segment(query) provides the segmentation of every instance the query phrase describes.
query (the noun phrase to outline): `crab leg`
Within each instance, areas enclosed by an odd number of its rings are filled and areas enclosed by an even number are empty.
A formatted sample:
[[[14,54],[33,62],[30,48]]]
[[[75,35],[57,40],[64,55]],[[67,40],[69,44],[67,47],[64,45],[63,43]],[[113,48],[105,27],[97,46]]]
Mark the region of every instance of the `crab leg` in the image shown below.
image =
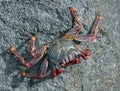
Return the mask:
[[[46,51],[46,47],[45,49],[40,51],[39,54],[40,52],[39,56],[34,58],[30,61],[26,62],[24,58],[21,56],[19,52],[18,53],[15,47],[11,47],[11,51],[19,60],[25,67],[30,68],[33,66],[38,63],[43,56]]]
[[[22,74],[24,77],[33,78],[41,79],[44,78],[48,67],[48,62],[46,58],[41,65],[40,72],[40,74],[36,74],[28,73],[24,71],[23,70]]]
[[[31,51],[30,55],[31,54],[33,58],[39,57],[42,53],[45,53],[47,49],[49,46],[50,45],[44,45],[42,46],[38,49],[33,50],[35,51]]]
[[[73,35],[77,34],[82,31],[82,22],[80,17],[76,9],[77,8],[71,7],[71,11],[74,17],[74,19],[78,25],[67,32],[64,37],[66,38],[70,38],[72,34]]]
[[[31,54],[33,58],[35,58],[41,55],[42,52],[46,50],[49,46],[50,45],[45,45],[41,47],[38,49],[36,49],[35,44],[36,37],[34,36],[33,36],[30,41],[30,54]]]
[[[76,64],[80,63],[80,59],[79,58],[75,58],[74,63],[75,64]]]
[[[23,57],[21,56],[19,52],[17,52],[15,47],[13,46],[12,45],[11,49],[10,49],[13,54],[18,58],[21,63],[25,66],[25,61]]]
[[[80,28],[80,32],[82,27],[82,22],[80,17],[75,7],[71,7],[71,10],[73,15],[76,22]]]
[[[78,26],[77,26],[73,28],[67,32],[64,36],[64,38],[71,39],[72,41],[73,37],[72,35],[77,35],[75,34],[79,33],[79,31],[80,27]]]
[[[98,27],[100,23],[101,19],[102,21],[102,16],[101,15],[97,15],[97,17],[94,25],[92,31],[93,29],[93,34],[83,35],[73,35],[73,39],[78,41],[89,42],[95,42],[96,40],[97,35],[99,30]]]
[[[52,71],[52,76],[51,74],[52,78],[53,78],[61,74],[63,70],[62,69],[60,66],[55,66],[55,65],[51,63]]]
[[[90,49],[86,49],[84,50],[81,48],[80,48],[79,44],[77,47],[80,52],[83,59],[87,60],[90,55],[92,54]]]
[[[103,17],[101,15],[97,15],[94,25],[92,29],[94,36],[95,34],[96,38],[99,30],[98,28]]]
[[[34,36],[33,36],[30,41],[30,52],[34,51],[36,49],[35,44],[36,37]]]

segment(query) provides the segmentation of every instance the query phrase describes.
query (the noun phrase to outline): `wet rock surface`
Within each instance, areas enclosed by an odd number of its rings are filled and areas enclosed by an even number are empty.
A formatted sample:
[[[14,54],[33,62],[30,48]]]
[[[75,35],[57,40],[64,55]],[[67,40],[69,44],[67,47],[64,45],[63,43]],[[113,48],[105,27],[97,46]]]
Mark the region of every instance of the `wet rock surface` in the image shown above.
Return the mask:
[[[120,52],[120,24],[120,6],[119,8],[120,0],[5,0],[1,0],[0,3],[0,91],[120,91]],[[81,60],[81,64],[74,65],[64,68],[63,74],[53,79],[40,80],[25,78],[21,76],[21,72],[26,69],[21,64],[15,56],[10,52],[10,48],[13,44],[26,59],[30,60],[29,49],[29,40],[34,34],[37,38],[36,46],[39,46],[50,42],[56,39],[60,38],[70,29],[75,25],[69,7],[73,6],[76,7],[82,19],[83,23],[83,33],[87,33],[90,29],[93,22],[95,18],[95,14],[98,13],[103,16],[103,20],[100,26],[100,33],[99,31],[97,42],[93,43],[87,43],[89,44],[81,43],[81,47],[85,48],[89,46],[92,50],[92,55],[87,61]],[[40,64],[27,71],[36,72],[39,70]]]

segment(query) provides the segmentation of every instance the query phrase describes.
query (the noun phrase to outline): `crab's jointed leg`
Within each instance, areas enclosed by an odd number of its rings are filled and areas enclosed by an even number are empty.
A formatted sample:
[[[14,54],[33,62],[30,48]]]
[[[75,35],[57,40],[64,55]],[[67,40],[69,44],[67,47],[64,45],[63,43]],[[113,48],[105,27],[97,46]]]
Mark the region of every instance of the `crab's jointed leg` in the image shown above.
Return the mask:
[[[31,54],[33,57],[33,59],[27,62],[25,60],[16,49],[16,48],[12,46],[11,49],[11,51],[19,60],[25,67],[30,68],[39,62],[42,57],[43,57],[47,50],[48,46],[49,45],[44,45],[39,49],[35,49],[35,37],[32,37],[31,41],[30,42]]]
[[[70,38],[72,34],[73,35],[77,34],[82,31],[82,22],[80,17],[76,9],[77,8],[71,7],[71,11],[74,17],[75,22],[78,24],[78,25],[73,28],[66,33],[64,37],[65,38]]]
[[[102,16],[101,15],[97,15],[97,17],[95,21],[95,23],[92,30],[93,30],[93,33],[92,34],[84,35],[73,35],[73,39],[78,41],[89,42],[95,42],[96,40],[97,35],[99,30],[98,27],[100,23],[101,19],[102,21]]]
[[[25,66],[25,63],[26,65],[24,58],[19,54],[21,53],[17,52],[15,47],[13,46],[12,45],[11,49],[10,49],[13,54],[18,58],[21,63]]]
[[[35,47],[35,42],[36,38],[37,37],[33,36],[30,41],[30,54],[31,54],[33,58],[35,58],[39,56],[40,56],[43,51],[47,51],[46,50],[49,46],[50,45],[45,45],[41,47],[38,49]]]
[[[44,78],[48,67],[48,62],[47,58],[46,58],[41,65],[40,70],[40,74],[26,73],[28,72],[23,71],[22,75],[25,77],[31,78],[35,78],[40,79]]]
[[[77,26],[66,33],[64,37],[65,38],[72,40],[74,40],[86,42],[95,42],[99,29],[98,28],[99,25],[101,20],[102,20],[102,16],[101,15],[97,15],[95,22],[95,23],[92,29],[93,33],[92,34],[84,35],[78,35],[79,32],[82,31],[82,23],[77,11],[73,6],[71,9],[71,10],[75,20],[77,22],[78,26]]]
[[[38,49],[33,50],[35,51],[31,51],[30,55],[31,54],[33,58],[36,58],[40,56],[40,55],[44,55],[46,53],[47,49],[49,46],[50,45],[44,45],[42,46]]]
[[[83,59],[87,60],[90,55],[92,54],[91,49],[83,49],[78,45],[77,47],[81,54],[79,55],[81,55]]]
[[[75,7],[71,7],[71,10],[74,17],[74,19],[80,28],[80,31],[83,31],[81,30],[82,26],[82,22],[80,17],[78,13],[76,8]]]
[[[62,68],[60,66],[56,66],[52,63],[51,63],[52,75],[51,73],[52,78],[53,78],[59,75],[63,72]]]
[[[12,52],[19,60],[25,67],[30,68],[39,62],[42,57],[43,57],[45,50],[43,51],[41,51],[41,53],[39,57],[36,57],[31,60],[26,62],[24,58],[21,56],[19,52],[18,53],[15,47],[11,47],[11,50]]]
[[[33,36],[30,41],[30,52],[32,52],[36,49],[35,42],[36,38],[37,37]]]

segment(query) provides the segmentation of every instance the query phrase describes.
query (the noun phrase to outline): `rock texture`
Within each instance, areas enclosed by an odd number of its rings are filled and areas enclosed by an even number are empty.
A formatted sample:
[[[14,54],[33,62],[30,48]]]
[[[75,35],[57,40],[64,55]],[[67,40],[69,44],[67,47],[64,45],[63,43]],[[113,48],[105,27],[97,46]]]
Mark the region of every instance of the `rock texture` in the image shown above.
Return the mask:
[[[119,4],[120,6],[120,0],[0,0],[0,91],[120,91],[120,46],[120,9]],[[100,33],[99,31],[97,42],[92,44],[93,43],[86,44],[82,43],[85,49],[88,45],[92,50],[93,54],[87,61],[81,60],[81,64],[73,65],[65,68],[63,74],[58,77],[54,79],[49,79],[41,81],[33,79],[25,78],[21,76],[21,71],[26,69],[21,64],[15,56],[10,52],[10,48],[13,44],[19,50],[26,59],[30,59],[29,50],[29,41],[32,35],[36,35],[37,39],[37,46],[43,45],[63,36],[66,32],[74,26],[73,18],[70,11],[69,7],[72,6],[76,7],[82,19],[83,23],[83,33],[87,33],[90,29],[93,22],[95,18],[95,13],[100,13],[104,17],[102,22],[100,26]],[[39,64],[34,67],[29,71],[35,72],[39,69]]]

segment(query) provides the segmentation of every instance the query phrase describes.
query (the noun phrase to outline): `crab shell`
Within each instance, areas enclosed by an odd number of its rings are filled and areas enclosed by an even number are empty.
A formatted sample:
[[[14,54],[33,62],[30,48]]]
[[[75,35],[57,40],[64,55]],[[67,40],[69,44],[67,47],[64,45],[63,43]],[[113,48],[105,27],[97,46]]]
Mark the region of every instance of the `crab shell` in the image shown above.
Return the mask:
[[[56,65],[63,65],[61,66],[65,65],[64,66],[68,64],[69,63],[73,62],[76,58],[76,57],[79,58],[80,53],[76,47],[75,43],[72,41],[64,38],[60,38],[60,39],[55,40],[51,45],[48,51],[48,57],[50,61]]]

